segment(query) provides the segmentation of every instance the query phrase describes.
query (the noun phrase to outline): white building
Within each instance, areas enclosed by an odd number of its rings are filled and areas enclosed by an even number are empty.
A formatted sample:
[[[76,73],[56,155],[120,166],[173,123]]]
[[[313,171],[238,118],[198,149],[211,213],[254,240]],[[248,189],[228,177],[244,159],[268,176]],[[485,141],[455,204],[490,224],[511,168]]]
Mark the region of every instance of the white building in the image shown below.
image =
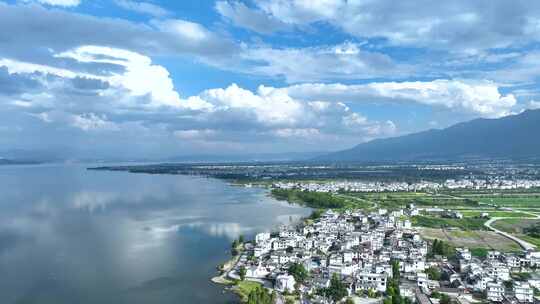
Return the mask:
[[[357,275],[357,282],[358,284],[357,289],[367,290],[371,289],[375,289],[377,291],[381,292],[385,292],[386,289],[387,275],[386,273],[378,273],[362,272]]]
[[[276,277],[275,284],[275,289],[281,292],[290,291],[294,291],[296,282],[293,276],[291,275],[285,274],[281,274]]]
[[[513,287],[514,291],[514,295],[519,302],[524,303],[532,303],[534,300],[534,291],[530,284],[526,282],[515,282]]]
[[[503,301],[504,293],[504,286],[499,282],[491,282],[487,284],[487,299],[490,301],[497,302],[501,302]]]
[[[257,244],[260,244],[269,240],[271,236],[270,237],[270,233],[259,233],[255,236],[255,240]]]

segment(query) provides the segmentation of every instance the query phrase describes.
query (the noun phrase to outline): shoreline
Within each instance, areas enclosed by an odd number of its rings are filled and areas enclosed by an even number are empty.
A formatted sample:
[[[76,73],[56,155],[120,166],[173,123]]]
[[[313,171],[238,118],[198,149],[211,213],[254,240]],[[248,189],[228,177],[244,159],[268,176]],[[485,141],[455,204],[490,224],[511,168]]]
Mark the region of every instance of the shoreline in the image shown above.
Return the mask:
[[[230,259],[225,262],[219,271],[221,272],[219,275],[215,276],[210,279],[213,283],[223,285],[230,285],[234,284],[234,281],[230,280],[229,277],[229,272],[234,269],[234,266],[238,263],[240,256],[241,255],[236,255],[238,256],[234,256]]]

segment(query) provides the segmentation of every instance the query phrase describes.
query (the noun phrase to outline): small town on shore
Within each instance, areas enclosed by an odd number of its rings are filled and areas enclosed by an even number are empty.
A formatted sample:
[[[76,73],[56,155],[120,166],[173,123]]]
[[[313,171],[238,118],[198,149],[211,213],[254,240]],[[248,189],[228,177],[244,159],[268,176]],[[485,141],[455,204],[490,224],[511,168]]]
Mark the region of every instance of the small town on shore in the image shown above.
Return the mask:
[[[524,248],[520,251],[512,252],[487,251],[479,255],[473,250],[465,247],[457,248],[439,239],[424,240],[409,218],[419,212],[413,205],[404,209],[391,211],[384,209],[335,211],[331,210],[317,210],[300,224],[279,227],[279,231],[256,234],[254,241],[234,240],[232,251],[233,259],[221,267],[221,276],[214,278],[214,282],[234,285],[233,289],[240,294],[243,303],[368,303],[401,304],[418,303],[422,304],[517,303],[536,303],[540,287],[540,275],[534,271],[540,266],[540,253],[533,248]]]
[[[472,179],[468,178],[456,179],[448,179],[443,182],[428,181],[410,182],[380,182],[352,181],[348,180],[323,182],[278,182],[273,184],[272,187],[278,189],[297,189],[302,191],[325,192],[337,192],[341,191],[352,192],[379,192],[418,191],[429,190],[433,191],[440,190],[464,189],[475,190],[502,190],[523,189],[540,188],[540,180],[526,179],[508,179],[497,177],[488,179]]]

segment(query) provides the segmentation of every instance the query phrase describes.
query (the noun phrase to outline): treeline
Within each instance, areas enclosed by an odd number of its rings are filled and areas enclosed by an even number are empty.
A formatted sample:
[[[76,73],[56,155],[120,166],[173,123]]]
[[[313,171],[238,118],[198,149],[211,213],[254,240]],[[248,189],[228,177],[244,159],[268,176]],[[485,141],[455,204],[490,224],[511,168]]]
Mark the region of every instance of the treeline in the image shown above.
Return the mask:
[[[400,279],[400,268],[399,261],[395,260],[392,263],[392,278],[388,280],[387,284],[386,295],[385,299],[383,300],[383,304],[410,304],[413,302],[409,298],[401,296],[399,287]]]
[[[271,293],[265,288],[261,286],[259,286],[255,288],[249,293],[248,298],[246,303],[249,304],[271,304],[276,303],[277,295],[275,291]]]
[[[306,191],[299,190],[295,189],[278,189],[276,188],[271,191],[272,196],[277,199],[282,200],[288,201],[289,203],[293,203],[303,205],[311,208],[326,209],[335,209],[342,208],[346,207],[347,203],[345,199],[335,196],[329,193]]]
[[[454,256],[456,251],[454,247],[447,243],[441,240],[437,239],[435,239],[432,244],[430,253],[428,254],[432,257],[436,255],[444,256],[446,257],[450,257]]]
[[[523,232],[527,235],[536,238],[540,238],[540,223],[536,223],[536,224],[530,227],[527,227],[523,229]]]

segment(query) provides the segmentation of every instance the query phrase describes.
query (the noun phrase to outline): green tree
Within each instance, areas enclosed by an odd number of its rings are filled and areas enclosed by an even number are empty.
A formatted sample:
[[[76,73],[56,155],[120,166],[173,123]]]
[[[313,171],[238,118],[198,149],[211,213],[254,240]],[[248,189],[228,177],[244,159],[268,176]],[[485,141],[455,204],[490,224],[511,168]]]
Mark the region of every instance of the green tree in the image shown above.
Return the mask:
[[[297,282],[302,283],[307,279],[308,275],[308,273],[304,266],[300,263],[294,263],[290,265],[288,269],[288,273],[294,277]]]
[[[398,260],[394,260],[393,262],[392,260],[392,269],[393,279],[399,281],[400,275],[400,265]]]
[[[247,304],[272,304],[275,302],[276,296],[274,293],[270,294],[268,290],[263,287],[259,286],[255,288],[249,293],[248,298]]]
[[[441,279],[441,273],[439,269],[435,267],[431,267],[427,269],[426,272],[428,275],[429,279],[433,280],[437,280],[437,281]]]
[[[451,302],[451,301],[449,296],[445,294],[441,294],[440,301],[439,303],[442,304],[450,304]]]
[[[247,271],[245,267],[246,266],[241,266],[239,269],[238,273],[240,277],[240,278],[243,282],[247,273]]]
[[[338,278],[337,274],[334,273],[332,277],[330,282],[330,286],[328,287],[327,292],[328,296],[330,296],[334,302],[337,302],[344,298],[348,293],[347,289],[344,283]]]
[[[352,298],[348,297],[345,302],[345,304],[354,304],[354,302]]]

